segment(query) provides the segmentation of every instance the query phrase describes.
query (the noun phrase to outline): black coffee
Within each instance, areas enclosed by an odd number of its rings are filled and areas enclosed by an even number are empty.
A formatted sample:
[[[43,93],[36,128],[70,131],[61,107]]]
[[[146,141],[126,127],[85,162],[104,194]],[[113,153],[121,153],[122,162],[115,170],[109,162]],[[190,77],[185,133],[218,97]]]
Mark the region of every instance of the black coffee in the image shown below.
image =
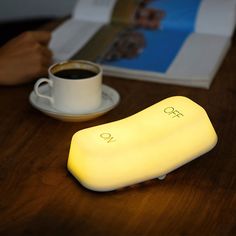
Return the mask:
[[[95,76],[97,73],[94,72],[90,70],[82,69],[65,69],[67,70],[62,70],[55,73],[53,74],[56,76],[62,78],[76,80],[80,79],[84,79]]]

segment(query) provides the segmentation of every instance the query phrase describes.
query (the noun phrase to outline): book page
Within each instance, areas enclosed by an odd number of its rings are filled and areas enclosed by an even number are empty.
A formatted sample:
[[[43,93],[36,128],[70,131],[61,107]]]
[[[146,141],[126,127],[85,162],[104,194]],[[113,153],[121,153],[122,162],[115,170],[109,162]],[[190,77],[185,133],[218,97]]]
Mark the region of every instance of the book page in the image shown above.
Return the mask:
[[[219,66],[223,58],[229,47],[230,43],[230,38],[225,36],[208,34],[192,33],[188,38],[182,47],[172,64],[168,69],[167,74],[169,78],[178,77],[189,81],[193,80],[197,80],[206,77],[212,78]]]
[[[189,32],[193,32],[194,30],[197,14],[201,5],[202,0],[159,0],[157,1],[148,1],[147,8],[150,9],[155,9],[163,12],[164,17],[163,18],[160,25],[163,30],[185,31]]]
[[[195,27],[195,32],[202,33],[215,34],[222,35],[230,37],[232,36],[235,26],[236,14],[236,0],[202,0],[202,2],[199,10]]]
[[[116,0],[79,0],[76,5],[71,19],[68,20],[61,25],[53,31],[52,38],[50,42],[49,47],[53,52],[54,57],[54,61],[66,60],[70,58],[77,52],[82,49],[85,45],[97,32],[104,24],[109,23]]]
[[[90,22],[79,20],[81,21],[74,19],[69,19],[60,26],[54,30],[52,34],[52,38],[50,42],[49,47],[53,52],[54,61],[57,61],[66,60],[70,58],[85,45],[102,26],[104,24],[95,22]]]
[[[73,18],[80,20],[87,21],[109,23],[112,13],[114,7],[117,0],[79,0],[76,6],[75,7],[73,14]]]

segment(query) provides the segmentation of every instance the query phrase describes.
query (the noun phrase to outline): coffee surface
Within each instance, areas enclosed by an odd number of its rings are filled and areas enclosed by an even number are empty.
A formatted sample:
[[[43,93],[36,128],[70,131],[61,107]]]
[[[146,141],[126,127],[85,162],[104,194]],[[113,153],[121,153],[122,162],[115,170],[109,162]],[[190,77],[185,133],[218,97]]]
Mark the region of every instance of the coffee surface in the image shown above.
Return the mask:
[[[66,79],[70,79],[74,80],[83,79],[95,76],[96,74],[96,73],[90,70],[82,69],[65,69],[67,70],[62,70],[55,73],[54,74],[55,76]]]

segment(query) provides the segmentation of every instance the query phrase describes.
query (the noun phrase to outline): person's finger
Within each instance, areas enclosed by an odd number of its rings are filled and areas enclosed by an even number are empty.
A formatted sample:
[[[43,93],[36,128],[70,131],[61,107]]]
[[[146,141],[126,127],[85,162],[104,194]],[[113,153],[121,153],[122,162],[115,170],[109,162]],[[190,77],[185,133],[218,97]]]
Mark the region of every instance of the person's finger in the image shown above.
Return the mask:
[[[29,55],[31,57],[41,59],[39,60],[44,61],[47,62],[43,64],[51,64],[53,60],[53,56],[52,52],[48,47],[44,46],[39,43],[34,43],[34,44],[30,46],[27,50],[27,52],[25,49],[24,53]]]
[[[17,42],[22,43],[30,43],[28,42],[34,43],[36,42],[46,46],[49,42],[51,38],[51,33],[47,31],[26,31],[19,36],[20,40]]]
[[[46,57],[50,58],[52,61],[53,55],[53,54],[51,50],[45,47],[43,49],[42,47],[42,52],[45,56]]]
[[[49,48],[43,47],[41,48],[41,52],[43,56],[43,64],[46,66],[50,66],[53,62],[53,55],[51,51],[52,50],[47,49]]]
[[[47,31],[32,31],[33,36],[36,40],[38,42],[44,45],[47,45],[49,42],[51,38],[51,33]]]
[[[41,60],[41,58],[38,62],[36,59],[36,63],[31,66],[31,68],[29,68],[28,73],[28,77],[32,79],[35,78],[39,78],[41,76],[47,76],[48,74],[48,67],[47,63],[45,66],[45,60]]]
[[[46,56],[42,62],[43,65],[48,69],[52,64],[53,63],[51,58],[47,57]]]

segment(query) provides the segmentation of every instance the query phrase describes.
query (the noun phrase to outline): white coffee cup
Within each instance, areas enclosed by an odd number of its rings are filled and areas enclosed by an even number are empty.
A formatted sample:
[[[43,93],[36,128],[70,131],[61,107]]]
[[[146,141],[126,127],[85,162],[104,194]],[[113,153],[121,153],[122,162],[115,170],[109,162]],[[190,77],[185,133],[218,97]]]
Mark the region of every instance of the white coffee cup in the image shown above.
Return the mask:
[[[41,78],[35,83],[34,90],[37,96],[46,99],[50,101],[52,107],[59,111],[69,113],[84,113],[92,111],[94,109],[98,108],[101,103],[102,91],[102,68],[97,64],[88,61],[80,60],[73,60],[69,61],[66,61],[52,65],[48,70],[49,78]],[[40,85],[46,82],[50,86],[51,96],[48,96],[40,93]]]

